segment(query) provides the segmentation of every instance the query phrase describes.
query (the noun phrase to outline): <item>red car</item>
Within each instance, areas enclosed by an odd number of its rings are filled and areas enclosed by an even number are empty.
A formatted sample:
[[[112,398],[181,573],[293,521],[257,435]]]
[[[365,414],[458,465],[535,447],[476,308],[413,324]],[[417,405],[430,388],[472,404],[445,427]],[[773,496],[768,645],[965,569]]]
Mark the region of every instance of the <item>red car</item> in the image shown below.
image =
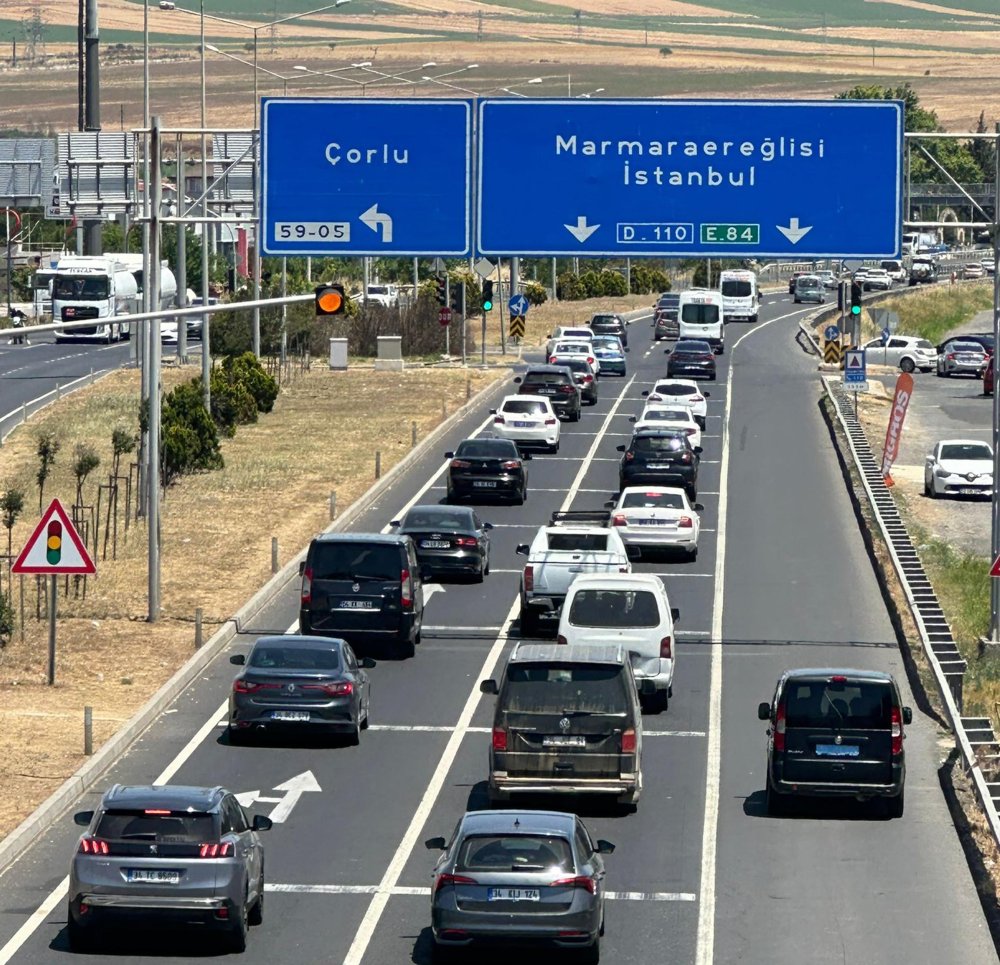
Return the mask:
[[[992,395],[994,391],[994,354],[988,357],[987,363],[983,371],[983,395]]]

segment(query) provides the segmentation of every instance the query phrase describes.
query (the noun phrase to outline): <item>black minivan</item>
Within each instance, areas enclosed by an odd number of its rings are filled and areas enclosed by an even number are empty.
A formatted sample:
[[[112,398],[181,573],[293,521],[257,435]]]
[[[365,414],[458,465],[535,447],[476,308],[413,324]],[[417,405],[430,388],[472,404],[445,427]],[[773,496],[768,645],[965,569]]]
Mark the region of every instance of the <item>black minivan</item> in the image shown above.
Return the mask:
[[[358,646],[373,642],[389,642],[401,657],[411,656],[420,640],[423,612],[423,576],[412,539],[408,536],[371,533],[329,533],[314,538],[300,567],[302,580],[299,625],[301,634],[340,637]]]
[[[912,709],[902,706],[898,686],[890,673],[852,669],[798,669],[786,671],[778,681],[772,702],[759,704],[758,717],[771,723],[767,731],[767,772],[765,793],[768,814],[780,814],[792,796],[850,796],[862,800],[885,798],[889,817],[901,817],[904,809],[905,760],[903,726],[911,723]]]

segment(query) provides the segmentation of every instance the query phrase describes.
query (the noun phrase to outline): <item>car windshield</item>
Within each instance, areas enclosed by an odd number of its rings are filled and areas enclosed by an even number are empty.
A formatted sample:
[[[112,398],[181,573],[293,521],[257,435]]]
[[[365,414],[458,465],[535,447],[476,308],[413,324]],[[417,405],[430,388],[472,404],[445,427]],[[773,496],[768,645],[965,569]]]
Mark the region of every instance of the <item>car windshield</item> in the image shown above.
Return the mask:
[[[625,686],[626,682],[622,666],[612,664],[566,663],[513,663],[508,665],[501,706],[508,711],[527,713],[546,713],[561,714],[570,709],[574,712],[624,715],[629,704]]]
[[[576,626],[603,628],[632,628],[655,627],[660,623],[660,614],[657,599],[651,591],[583,589],[573,595],[569,616],[570,624]]]
[[[558,551],[581,552],[603,552],[607,551],[608,536],[603,533],[575,533],[549,530],[547,535],[548,549]]]
[[[717,324],[719,320],[719,309],[717,305],[696,303],[689,303],[684,305],[681,311],[681,321],[690,324]]]
[[[604,315],[596,315],[592,318],[591,325],[591,329],[595,325],[601,324],[604,325],[619,325],[621,321],[616,315],[610,314]]]
[[[564,836],[516,834],[512,835],[475,835],[464,839],[459,849],[455,867],[456,872],[471,872],[548,871],[573,872],[574,862],[570,843]]]
[[[821,283],[819,278],[815,276],[801,276],[796,281],[796,286],[800,288],[813,288],[820,287]]]
[[[93,300],[102,300],[108,298],[110,293],[109,278],[101,276],[56,275],[53,284],[53,297],[64,299]]]
[[[370,543],[347,541],[341,543],[320,541],[314,543],[310,561],[313,580],[351,580],[360,578],[399,580],[402,567],[400,550],[397,545],[385,543]]]
[[[893,700],[890,684],[883,682],[853,681],[795,680],[787,685],[784,696],[787,727],[828,727],[877,728],[890,726]]]
[[[632,448],[635,452],[644,453],[680,452],[686,448],[685,435],[656,435],[654,436],[639,436],[633,440]]]
[[[518,452],[514,443],[506,440],[466,440],[461,443],[456,451],[456,457],[473,458],[517,458]]]
[[[696,340],[682,340],[676,343],[674,353],[704,354],[711,353],[711,347],[707,342]]]
[[[472,520],[470,511],[420,508],[418,507],[407,513],[403,520],[403,529],[424,528],[447,530],[469,530],[472,526]]]
[[[95,836],[102,839],[115,840],[137,839],[166,844],[195,844],[213,841],[217,836],[213,814],[190,811],[171,811],[154,807],[146,809],[109,810],[103,813],[95,831]]]
[[[511,413],[541,415],[545,414],[548,410],[544,402],[532,400],[509,400],[503,404],[502,409],[503,413]]]
[[[750,281],[727,279],[722,281],[721,288],[721,292],[723,296],[734,297],[749,297],[752,293],[752,287]]]
[[[251,653],[248,665],[253,668],[270,669],[321,670],[325,671],[338,670],[340,666],[339,654],[335,648],[306,648],[283,645],[257,644]]]
[[[986,444],[964,443],[966,444],[950,444],[942,446],[940,459],[945,460],[992,460],[992,452]]]
[[[650,492],[629,492],[623,498],[620,508],[653,508],[684,509],[684,499],[680,493],[669,493],[652,491]]]
[[[981,345],[971,342],[956,342],[949,345],[949,350],[953,352],[969,352],[982,354],[983,350]]]

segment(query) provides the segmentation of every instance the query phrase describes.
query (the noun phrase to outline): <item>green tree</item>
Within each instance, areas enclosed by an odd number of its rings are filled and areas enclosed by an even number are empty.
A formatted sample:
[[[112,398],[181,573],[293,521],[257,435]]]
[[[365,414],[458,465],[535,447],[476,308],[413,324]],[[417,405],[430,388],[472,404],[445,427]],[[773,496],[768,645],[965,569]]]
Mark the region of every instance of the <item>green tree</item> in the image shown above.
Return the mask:
[[[83,505],[83,497],[82,493],[85,482],[90,473],[100,465],[100,459],[93,447],[81,442],[74,447],[73,473],[76,481],[76,506]]]
[[[13,486],[6,489],[4,493],[0,498],[0,517],[7,532],[7,555],[12,556],[12,530],[23,510],[25,498],[24,492],[18,488]]]
[[[43,509],[44,487],[49,476],[56,457],[62,445],[53,431],[41,431],[36,438],[36,451],[39,461],[39,467],[36,473],[36,480],[39,487],[39,514]]]

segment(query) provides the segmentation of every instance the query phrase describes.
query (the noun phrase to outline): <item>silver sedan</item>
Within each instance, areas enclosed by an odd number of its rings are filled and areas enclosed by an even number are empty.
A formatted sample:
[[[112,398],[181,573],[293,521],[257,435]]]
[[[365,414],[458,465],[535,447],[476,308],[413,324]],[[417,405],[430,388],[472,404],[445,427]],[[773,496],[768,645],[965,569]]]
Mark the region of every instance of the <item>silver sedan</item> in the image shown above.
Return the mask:
[[[582,821],[572,813],[528,810],[491,810],[465,813],[450,843],[443,836],[426,840],[427,848],[442,851],[433,872],[431,906],[435,962],[446,958],[452,950],[471,944],[577,948],[583,962],[599,962],[601,936],[604,930],[605,872],[602,855],[611,853],[615,846],[605,840],[594,842]]]
[[[987,356],[981,345],[974,342],[966,342],[957,341],[945,344],[938,356],[936,369],[937,375],[942,377],[963,374],[978,377],[986,362]]]

